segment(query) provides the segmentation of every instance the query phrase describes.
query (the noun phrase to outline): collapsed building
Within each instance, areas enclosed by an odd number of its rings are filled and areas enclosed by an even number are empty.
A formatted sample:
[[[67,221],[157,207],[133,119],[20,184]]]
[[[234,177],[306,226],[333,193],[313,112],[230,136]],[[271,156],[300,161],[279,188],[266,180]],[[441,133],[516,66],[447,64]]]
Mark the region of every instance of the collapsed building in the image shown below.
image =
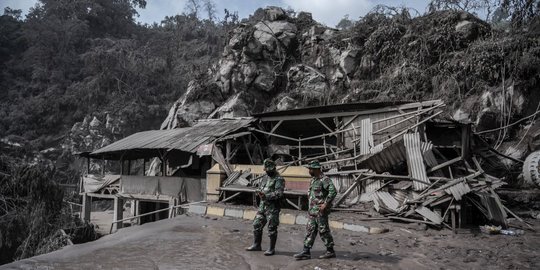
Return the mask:
[[[201,120],[193,127],[137,133],[94,152],[80,155],[95,160],[115,160],[120,162],[120,175],[94,176],[88,175],[83,178],[83,217],[89,219],[88,197],[111,198],[115,200],[115,222],[121,226],[121,200],[134,200],[135,217],[168,209],[171,217],[177,207],[189,202],[204,201],[212,202],[251,201],[256,204],[255,190],[263,176],[262,160],[269,157],[275,160],[286,183],[284,203],[298,210],[306,209],[310,176],[302,165],[316,159],[322,164],[324,173],[331,177],[338,191],[332,209],[353,211],[362,207],[371,207],[385,219],[428,224],[437,227],[445,227],[455,230],[464,224],[473,222],[480,212],[483,222],[508,227],[508,217],[520,218],[503,205],[495,190],[506,183],[482,169],[484,164],[490,162],[486,151],[498,153],[472,132],[472,123],[461,123],[442,117],[444,103],[439,100],[419,102],[354,103],[313,107],[256,114],[248,118]],[[138,169],[134,171],[133,162],[140,159]]]

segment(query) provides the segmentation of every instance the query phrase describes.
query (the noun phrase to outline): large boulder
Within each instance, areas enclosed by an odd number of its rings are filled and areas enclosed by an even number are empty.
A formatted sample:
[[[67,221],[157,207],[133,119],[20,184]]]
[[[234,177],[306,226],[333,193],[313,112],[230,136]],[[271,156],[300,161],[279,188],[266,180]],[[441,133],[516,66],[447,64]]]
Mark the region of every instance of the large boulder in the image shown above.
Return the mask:
[[[348,75],[350,75],[354,73],[358,64],[360,55],[359,50],[355,49],[349,49],[341,53],[340,60],[339,64],[343,71]]]
[[[290,68],[287,74],[288,86],[287,84],[288,89],[294,91],[298,93],[302,96],[308,99],[315,100],[323,100],[328,93],[329,88],[327,83],[327,79],[325,75],[314,68],[304,65],[300,64]]]
[[[215,84],[201,81],[196,81],[194,80],[189,83],[186,93],[178,100],[172,106],[167,117],[163,122],[160,129],[171,129],[179,127],[192,126],[198,119],[205,118],[211,114],[218,105],[222,103],[223,99],[219,88]]]
[[[291,45],[296,36],[297,29],[295,25],[286,21],[261,21],[254,25],[255,30],[253,34],[254,38],[260,43],[264,46],[271,51],[275,50],[279,44],[278,42],[284,45],[285,49],[286,48]]]
[[[253,20],[259,21],[260,20],[266,20],[271,21],[284,20],[288,18],[288,16],[285,10],[280,7],[272,6],[267,6],[269,7],[261,8],[257,9],[250,19]]]

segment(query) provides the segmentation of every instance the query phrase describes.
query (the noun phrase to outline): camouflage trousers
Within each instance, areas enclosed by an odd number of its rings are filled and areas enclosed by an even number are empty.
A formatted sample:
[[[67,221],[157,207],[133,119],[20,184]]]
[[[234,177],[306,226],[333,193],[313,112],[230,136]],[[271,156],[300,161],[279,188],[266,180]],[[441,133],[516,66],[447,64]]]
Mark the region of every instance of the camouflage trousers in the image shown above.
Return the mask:
[[[324,243],[327,248],[331,248],[335,245],[331,233],[328,220],[328,214],[324,215],[318,215],[316,216],[308,215],[308,221],[306,227],[306,235],[304,241],[304,247],[312,249],[314,242],[318,232],[321,239]]]
[[[279,221],[280,207],[272,205],[264,205],[262,202],[255,217],[253,222],[254,232],[257,233],[262,233],[263,229],[268,222],[268,236],[277,235],[277,229],[279,225]]]

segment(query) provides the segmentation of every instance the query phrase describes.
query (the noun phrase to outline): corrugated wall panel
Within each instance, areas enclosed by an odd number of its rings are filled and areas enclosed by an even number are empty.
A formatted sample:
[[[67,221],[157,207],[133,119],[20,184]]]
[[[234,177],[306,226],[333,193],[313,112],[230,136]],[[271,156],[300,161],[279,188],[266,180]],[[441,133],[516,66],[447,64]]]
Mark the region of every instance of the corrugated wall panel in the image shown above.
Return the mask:
[[[419,133],[412,133],[403,135],[405,147],[407,155],[407,164],[410,176],[413,178],[413,186],[414,190],[419,191],[423,190],[428,187],[429,180],[427,176],[426,169],[424,163],[421,149],[421,145]]]

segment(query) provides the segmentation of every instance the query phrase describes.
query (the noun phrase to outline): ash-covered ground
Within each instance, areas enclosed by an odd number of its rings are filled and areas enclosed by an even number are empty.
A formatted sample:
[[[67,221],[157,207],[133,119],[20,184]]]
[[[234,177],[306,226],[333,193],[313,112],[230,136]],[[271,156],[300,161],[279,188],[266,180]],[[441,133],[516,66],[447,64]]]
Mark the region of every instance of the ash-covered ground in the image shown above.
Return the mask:
[[[389,233],[372,235],[341,230],[333,230],[338,255],[336,259],[322,260],[316,258],[324,252],[324,247],[320,239],[315,242],[311,260],[297,261],[292,258],[293,254],[301,250],[304,231],[303,226],[293,225],[280,225],[276,256],[265,257],[262,252],[248,252],[243,249],[252,242],[252,229],[250,221],[225,218],[206,217],[182,215],[176,218],[124,229],[93,242],[71,246],[55,252],[20,261],[0,267],[0,269],[210,269],[540,269],[540,233],[528,231],[522,236],[488,235],[482,234],[474,230],[460,230],[457,235],[448,230],[423,230],[414,225],[394,223],[384,223],[385,227],[390,229]],[[269,244],[266,235],[263,239],[263,250]],[[535,221],[535,228],[540,230],[540,222]]]

